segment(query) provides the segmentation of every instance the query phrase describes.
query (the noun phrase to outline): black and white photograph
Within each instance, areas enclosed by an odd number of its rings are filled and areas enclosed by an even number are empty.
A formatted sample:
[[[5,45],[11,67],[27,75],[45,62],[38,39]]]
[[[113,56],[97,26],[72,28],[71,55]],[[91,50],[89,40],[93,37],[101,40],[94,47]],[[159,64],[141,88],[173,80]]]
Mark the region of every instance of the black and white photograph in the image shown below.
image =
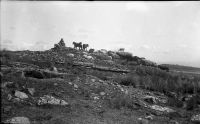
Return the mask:
[[[0,0],[0,58],[1,98],[1,123],[10,124],[200,124],[200,1],[40,1]]]

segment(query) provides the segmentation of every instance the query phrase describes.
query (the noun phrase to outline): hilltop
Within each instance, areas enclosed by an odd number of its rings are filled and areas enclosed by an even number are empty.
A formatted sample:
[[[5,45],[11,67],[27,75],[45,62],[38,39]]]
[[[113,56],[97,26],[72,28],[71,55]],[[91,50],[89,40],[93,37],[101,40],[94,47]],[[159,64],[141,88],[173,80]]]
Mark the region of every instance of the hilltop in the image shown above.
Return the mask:
[[[65,44],[59,42],[54,48],[44,51],[1,51],[1,97],[2,103],[1,110],[1,121],[5,123],[12,123],[55,124],[170,124],[185,124],[200,123],[200,76],[175,72],[171,72],[171,67],[166,67],[169,65],[157,65],[156,63],[137,56],[133,56],[131,53],[123,51],[91,50],[81,50],[65,46]]]

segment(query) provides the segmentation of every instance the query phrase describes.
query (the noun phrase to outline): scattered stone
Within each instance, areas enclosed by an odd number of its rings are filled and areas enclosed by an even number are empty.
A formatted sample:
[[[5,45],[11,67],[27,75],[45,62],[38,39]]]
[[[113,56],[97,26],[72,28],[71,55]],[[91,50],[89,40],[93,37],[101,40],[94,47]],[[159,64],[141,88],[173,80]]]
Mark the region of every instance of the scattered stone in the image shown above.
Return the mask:
[[[96,50],[93,49],[89,49],[89,53],[92,53]]]
[[[10,94],[9,93],[7,97],[9,101],[12,99],[12,95]]]
[[[112,56],[108,56],[109,60],[112,60]]]
[[[27,99],[28,98],[27,94],[19,91],[15,91],[15,96],[21,99]]]
[[[90,98],[95,99],[93,100],[98,100],[99,98],[98,94],[92,93],[91,92]]]
[[[196,114],[198,115],[194,115],[191,117],[191,121],[194,122],[199,122],[200,124],[200,114]]]
[[[98,52],[94,54],[97,59],[104,60],[111,60],[111,59],[108,55],[101,52]]]
[[[28,92],[32,95],[34,95],[35,91],[35,89],[33,88],[28,88]]]
[[[5,82],[1,84],[2,89],[3,88],[7,87],[11,87],[12,84],[13,86],[13,82]]]
[[[84,58],[89,59],[93,59],[93,57],[92,56],[84,55],[83,56]]]
[[[57,72],[58,72],[57,68],[53,66],[53,67],[50,68],[50,71]]]
[[[124,93],[127,94],[128,94],[128,90],[126,89]]]
[[[92,83],[93,82],[97,81],[95,79],[91,79]]]
[[[121,92],[124,92],[124,89],[122,88],[120,88]]]
[[[16,103],[20,102],[20,98],[15,98],[12,100],[15,104]]]
[[[100,92],[100,95],[103,96],[105,95],[105,92]]]
[[[11,111],[12,107],[10,106],[5,106],[3,109],[4,114],[5,113],[9,113]]]
[[[146,96],[143,98],[144,100],[145,101],[152,104],[156,104],[158,102],[156,100],[157,98],[153,96]]]
[[[69,57],[74,57],[74,54],[70,53],[66,55]]]
[[[85,55],[89,54],[88,53],[84,51],[82,53]]]
[[[74,88],[76,88],[77,90],[78,86],[79,85],[74,84]]]
[[[5,123],[16,124],[30,124],[30,120],[26,117],[13,117],[13,118],[6,120]]]
[[[108,51],[108,55],[115,59],[119,59],[120,58],[119,55],[118,56],[115,52],[111,51]]]
[[[72,85],[72,82],[68,82],[68,84]]]
[[[149,121],[147,119],[139,118],[138,119],[138,124],[149,124]]]
[[[169,120],[170,124],[180,124],[178,122],[174,120],[170,120],[170,122]]]
[[[167,95],[170,97],[177,98],[177,93],[173,92],[167,92]]]
[[[0,71],[0,79],[2,79],[3,75],[2,71],[1,73]]]
[[[94,100],[98,100],[100,98],[96,96],[95,95]]]
[[[116,52],[116,54],[123,58],[131,57],[132,55],[132,53],[128,52],[122,52],[118,51],[120,52]]]
[[[105,83],[103,80],[99,80],[100,83]],[[107,84],[108,83],[106,83],[106,84]]]
[[[105,54],[108,52],[106,51],[108,50],[102,49],[98,51],[101,52]]]
[[[111,57],[110,56],[110,60],[104,60],[104,62],[106,62],[108,64],[113,65],[114,64],[114,60],[113,62]]]
[[[38,105],[50,104],[57,105],[68,105],[68,103],[66,101],[54,98],[53,96],[45,95],[42,97],[41,96],[39,100],[38,101]]]
[[[194,96],[192,95],[186,95],[182,97],[181,100],[182,101],[188,101]]]
[[[60,105],[68,105],[68,103],[66,101],[62,100],[60,101]]]
[[[162,107],[157,105],[154,105],[150,106],[150,108],[158,111],[166,112],[170,113],[171,112],[176,112],[174,110],[167,107]]]
[[[149,115],[145,117],[145,119],[152,120],[153,120],[153,115]]]
[[[13,76],[18,77],[25,78],[24,72],[22,70],[18,70],[12,73]]]

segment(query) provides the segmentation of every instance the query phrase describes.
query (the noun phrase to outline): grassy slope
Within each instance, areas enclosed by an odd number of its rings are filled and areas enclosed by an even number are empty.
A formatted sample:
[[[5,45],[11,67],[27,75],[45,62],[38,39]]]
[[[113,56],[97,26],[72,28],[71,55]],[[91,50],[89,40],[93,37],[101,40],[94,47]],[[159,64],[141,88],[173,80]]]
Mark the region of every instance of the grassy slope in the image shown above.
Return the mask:
[[[2,94],[2,98],[3,104],[2,108],[6,108],[11,105],[12,109],[7,113],[3,113],[2,116],[3,120],[11,117],[18,116],[27,116],[32,121],[39,123],[50,124],[54,124],[58,123],[60,124],[64,123],[75,124],[100,124],[104,123],[109,124],[127,124],[138,123],[137,120],[140,117],[144,117],[148,111],[144,109],[140,108],[134,108],[132,102],[129,98],[122,95],[111,85],[103,85],[97,82],[99,81],[92,82],[83,74],[93,75],[96,80],[105,80],[108,84],[112,82],[108,77],[115,77],[120,84],[122,75],[112,73],[108,72],[102,72],[87,70],[83,68],[76,67],[70,68],[67,64],[62,65],[58,64],[55,66],[62,68],[67,68],[66,73],[74,73],[73,76],[65,77],[64,80],[50,79],[38,80],[40,79],[30,79],[26,80],[10,75],[12,77],[5,75],[2,81],[11,81],[19,84],[17,90],[21,90],[23,86],[36,88],[36,93],[33,97],[38,97],[42,96],[46,94],[53,94],[57,96],[61,97],[67,100],[71,105],[66,107],[54,106],[44,106],[42,107],[26,105],[17,103],[13,103],[7,100],[7,95],[5,92]],[[129,76],[136,79],[125,79],[125,82],[145,84],[150,79],[144,79],[144,81],[137,82],[136,78],[140,77],[141,79],[147,75],[151,74],[153,70],[152,68],[144,68],[142,67],[140,71],[141,75],[135,73]],[[99,94],[101,91],[105,91],[110,94],[107,96],[113,96],[113,98],[107,101],[107,99],[101,100],[97,102],[90,98],[91,93]],[[43,67],[45,63],[34,63],[29,57],[21,58],[17,58],[20,56],[13,55],[9,60],[9,62],[14,61],[22,61],[28,63],[37,65]],[[169,122],[169,118],[164,116],[157,116],[156,119],[149,122],[151,124],[164,124]],[[74,90],[72,86],[67,83],[70,82],[79,86],[78,91]],[[130,91],[136,90],[130,85]],[[54,83],[57,83],[58,85],[54,87]],[[61,56],[65,57],[64,52]],[[73,60],[67,60],[69,63]],[[80,81],[76,80],[80,77]],[[98,108],[101,104],[102,108]],[[91,85],[86,84],[91,82]],[[95,87],[97,83],[98,87]],[[102,113],[99,111],[105,111]],[[3,64],[8,64],[7,62]],[[145,74],[149,71],[149,73]]]
[[[191,72],[200,74],[200,68],[187,66],[178,65],[166,64],[162,64],[164,65],[168,67],[169,67],[170,70],[180,71],[187,72]]]

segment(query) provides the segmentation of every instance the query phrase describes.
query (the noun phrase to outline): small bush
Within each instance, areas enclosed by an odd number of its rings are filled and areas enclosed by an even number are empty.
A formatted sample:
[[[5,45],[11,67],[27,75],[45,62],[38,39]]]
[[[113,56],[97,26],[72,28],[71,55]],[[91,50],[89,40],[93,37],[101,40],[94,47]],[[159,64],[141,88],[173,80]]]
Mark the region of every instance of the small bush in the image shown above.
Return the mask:
[[[179,108],[183,106],[183,102],[175,98],[168,98],[168,100],[167,104],[170,106],[174,107],[178,107]]]
[[[0,51],[1,64],[8,64],[14,57],[13,53],[10,51],[3,49],[5,50]]]
[[[162,92],[164,93],[168,91],[185,94],[186,93],[193,94],[191,93],[195,94],[200,92],[200,78],[196,76],[193,76],[192,80],[188,75],[183,75],[183,74],[167,72],[158,68],[146,66],[137,66],[136,69],[136,75],[137,73],[140,77],[140,86],[141,84],[142,88],[149,89]],[[149,79],[146,78],[148,77]]]
[[[89,53],[92,53],[96,50],[93,49],[89,49]]]
[[[108,80],[110,76],[111,78],[112,74],[113,73],[108,72],[104,72],[96,70],[87,70],[87,72],[86,73],[94,76],[97,77],[102,80]]]
[[[132,100],[131,96],[123,94],[116,94],[116,96],[108,100],[109,106],[110,108],[119,109],[124,108],[125,107],[130,109],[134,109],[136,106],[134,103],[133,98]]]
[[[95,53],[95,57],[100,60],[111,60],[113,58],[110,58],[107,54],[101,53]]]
[[[118,77],[114,80],[117,82],[122,85],[129,86],[137,87],[139,84],[139,77],[137,76],[132,75],[130,74],[131,75],[121,76]]]
[[[200,104],[200,96],[198,95],[194,95],[190,98],[188,99],[190,100],[185,101],[185,107],[184,105],[185,109],[190,110],[194,110],[192,109],[198,108],[198,104]]]
[[[124,59],[128,61],[132,61],[133,59],[132,53],[126,52],[116,52],[116,54],[120,56],[121,59]]]

